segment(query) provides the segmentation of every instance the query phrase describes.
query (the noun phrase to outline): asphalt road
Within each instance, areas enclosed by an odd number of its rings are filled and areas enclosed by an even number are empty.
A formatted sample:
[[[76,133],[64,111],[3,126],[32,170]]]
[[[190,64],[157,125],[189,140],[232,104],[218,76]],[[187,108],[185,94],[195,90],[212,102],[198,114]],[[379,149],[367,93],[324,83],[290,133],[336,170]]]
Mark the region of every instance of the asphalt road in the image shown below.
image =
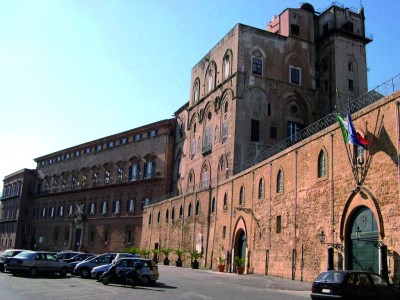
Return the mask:
[[[14,276],[8,273],[0,273],[0,298],[9,300],[24,299],[34,300],[55,299],[94,299],[98,300],[107,299],[138,299],[142,300],[151,299],[175,300],[180,299],[216,299],[220,300],[247,299],[255,300],[259,299],[284,300],[310,299],[310,283],[298,282],[279,278],[250,275],[242,275],[223,273],[207,270],[194,270],[187,268],[177,268],[173,266],[165,266],[159,265],[160,279],[154,286],[123,287],[116,284],[105,286],[101,283],[91,279],[83,279],[73,276],[62,278],[56,275],[42,276],[35,278],[24,276]]]

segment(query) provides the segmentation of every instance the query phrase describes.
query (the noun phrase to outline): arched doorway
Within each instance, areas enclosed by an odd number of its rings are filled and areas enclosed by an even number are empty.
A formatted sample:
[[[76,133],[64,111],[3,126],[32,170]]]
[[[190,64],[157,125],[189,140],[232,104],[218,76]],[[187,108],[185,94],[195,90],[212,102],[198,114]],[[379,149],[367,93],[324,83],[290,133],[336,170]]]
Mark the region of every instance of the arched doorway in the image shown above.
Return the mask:
[[[237,233],[236,235],[235,242],[235,250],[234,248],[235,257],[237,256],[240,258],[245,257],[246,253],[246,249],[247,241],[246,235],[244,230],[240,229]]]
[[[354,214],[348,227],[350,231],[347,242],[348,248],[348,269],[357,270],[371,271],[379,273],[378,226],[374,214],[367,206],[361,206]]]

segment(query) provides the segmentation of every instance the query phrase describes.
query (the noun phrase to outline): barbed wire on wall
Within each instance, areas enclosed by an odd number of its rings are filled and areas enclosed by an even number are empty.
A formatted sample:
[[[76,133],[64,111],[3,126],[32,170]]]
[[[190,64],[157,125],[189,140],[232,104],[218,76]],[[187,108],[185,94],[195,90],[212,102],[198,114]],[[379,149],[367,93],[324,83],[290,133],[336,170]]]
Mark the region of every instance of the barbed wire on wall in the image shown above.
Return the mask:
[[[342,104],[332,113],[318,120],[295,134],[273,146],[266,149],[250,159],[246,161],[241,165],[234,168],[232,172],[227,172],[226,177],[221,178],[221,176],[212,178],[206,183],[201,182],[187,190],[178,190],[171,193],[160,196],[153,199],[152,203],[155,203],[184,194],[188,194],[210,188],[215,186],[232,176],[232,175],[237,174],[265,160],[304,140],[338,122],[336,116],[338,114],[345,116],[349,110],[352,113],[356,112],[381,99],[391,94],[400,89],[400,73],[391,79],[376,87],[370,91],[352,100]]]

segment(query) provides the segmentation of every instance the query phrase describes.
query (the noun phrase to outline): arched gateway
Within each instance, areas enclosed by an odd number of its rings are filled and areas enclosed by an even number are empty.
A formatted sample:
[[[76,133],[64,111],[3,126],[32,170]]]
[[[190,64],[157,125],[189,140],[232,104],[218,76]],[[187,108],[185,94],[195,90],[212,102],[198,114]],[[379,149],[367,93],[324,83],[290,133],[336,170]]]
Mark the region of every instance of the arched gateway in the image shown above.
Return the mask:
[[[245,257],[246,259],[246,265],[248,264],[247,261],[248,258],[246,257],[247,253],[247,232],[244,220],[240,217],[239,219],[235,227],[235,228],[232,245],[232,258],[234,263],[234,259],[237,255],[240,258]]]
[[[355,270],[371,271],[379,273],[379,250],[380,242],[379,244],[378,226],[373,212],[367,206],[360,206],[354,213],[352,218],[350,219],[348,239],[346,244],[348,245],[347,251],[348,257],[348,268]]]

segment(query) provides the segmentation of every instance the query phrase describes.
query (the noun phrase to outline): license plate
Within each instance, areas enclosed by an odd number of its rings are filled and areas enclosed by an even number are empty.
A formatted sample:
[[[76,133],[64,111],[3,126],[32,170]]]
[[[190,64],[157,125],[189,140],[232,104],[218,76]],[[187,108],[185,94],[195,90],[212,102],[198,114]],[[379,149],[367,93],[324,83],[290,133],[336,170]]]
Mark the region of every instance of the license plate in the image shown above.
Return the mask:
[[[322,289],[322,291],[320,292],[325,293],[331,293],[331,290],[329,289]]]

